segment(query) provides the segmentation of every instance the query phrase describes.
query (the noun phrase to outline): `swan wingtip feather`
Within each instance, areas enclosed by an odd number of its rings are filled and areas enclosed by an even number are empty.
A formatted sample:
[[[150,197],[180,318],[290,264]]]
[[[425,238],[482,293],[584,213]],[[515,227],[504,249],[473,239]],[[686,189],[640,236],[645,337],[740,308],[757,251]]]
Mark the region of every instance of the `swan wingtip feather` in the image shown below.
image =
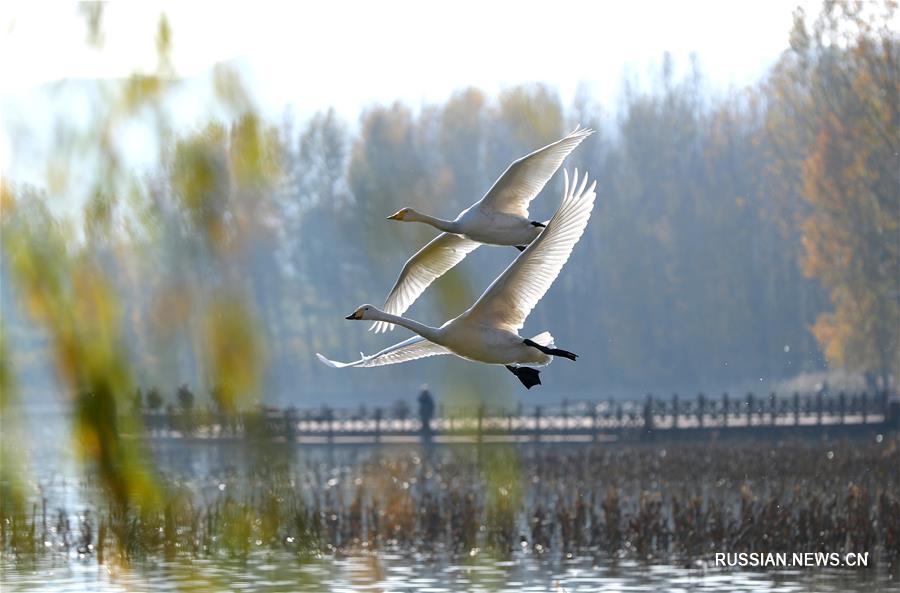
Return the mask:
[[[324,356],[320,353],[316,353],[317,358],[322,362],[328,366],[335,368],[339,368],[342,366],[341,363],[336,362],[329,359]]]

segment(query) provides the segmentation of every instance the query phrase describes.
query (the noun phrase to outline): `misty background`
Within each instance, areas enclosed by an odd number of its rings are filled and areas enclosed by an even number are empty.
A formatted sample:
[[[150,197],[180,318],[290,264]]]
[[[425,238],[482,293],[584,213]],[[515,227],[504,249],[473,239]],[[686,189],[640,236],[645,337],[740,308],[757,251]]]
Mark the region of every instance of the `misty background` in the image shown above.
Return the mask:
[[[74,79],[40,87],[48,101],[69,103],[51,127],[53,148],[38,180],[3,179],[3,253],[0,270],[4,365],[25,402],[54,402],[60,393],[104,384],[117,393],[157,387],[168,400],[185,383],[203,400],[239,405],[377,404],[411,396],[426,382],[439,399],[466,385],[488,401],[497,394],[523,401],[625,397],[698,391],[816,389],[823,379],[869,390],[893,385],[900,362],[900,227],[898,32],[894,4],[827,4],[816,15],[797,12],[780,57],[754,84],[728,91],[710,83],[699,60],[679,62],[664,52],[644,84],[623,75],[614,103],[586,85],[566,100],[550,82],[513,83],[499,90],[462,86],[442,100],[378,102],[365,107],[357,119],[328,108],[310,115],[260,113],[241,68],[224,64],[202,79],[179,79],[172,66],[171,49],[181,43],[162,17],[156,30],[157,70],[120,79]],[[578,124],[597,129],[562,166],[586,171],[598,180],[597,203],[589,227],[557,281],[529,318],[523,336],[550,330],[560,346],[580,354],[578,363],[558,362],[547,368],[541,388],[525,393],[505,370],[446,357],[372,369],[334,370],[316,361],[315,352],[345,361],[408,337],[403,328],[379,337],[342,318],[364,303],[381,305],[406,259],[437,233],[430,227],[384,220],[405,205],[447,219],[480,198],[511,161],[563,136]],[[485,246],[432,285],[406,315],[437,326],[467,308],[515,256],[515,249]],[[561,171],[530,206],[533,219],[549,219],[562,195]],[[29,122],[4,119],[16,150],[29,147]],[[180,125],[180,104],[210,102],[192,126]],[[88,43],[95,43],[103,11],[84,11]],[[57,198],[75,191],[84,197],[75,210]],[[156,164],[143,169],[132,165],[142,155]]]

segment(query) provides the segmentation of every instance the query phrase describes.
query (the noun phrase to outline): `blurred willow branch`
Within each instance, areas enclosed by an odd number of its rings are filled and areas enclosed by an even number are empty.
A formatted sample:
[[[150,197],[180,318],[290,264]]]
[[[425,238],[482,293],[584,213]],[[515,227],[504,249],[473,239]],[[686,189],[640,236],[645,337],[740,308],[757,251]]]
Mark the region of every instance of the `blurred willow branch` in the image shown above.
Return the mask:
[[[4,265],[22,308],[45,335],[58,378],[74,412],[75,448],[90,467],[97,470],[109,499],[121,512],[138,505],[145,511],[160,510],[168,497],[142,440],[140,409],[130,404],[139,382],[168,382],[151,352],[169,349],[171,334],[152,329],[168,325],[186,326],[199,371],[221,410],[231,412],[258,399],[260,373],[264,363],[262,344],[238,262],[246,263],[250,235],[259,231],[259,199],[278,172],[273,152],[274,136],[263,129],[239,74],[224,64],[216,66],[212,80],[215,114],[236,121],[232,127],[212,122],[199,132],[176,138],[168,109],[171,93],[180,86],[171,61],[172,31],[164,15],[157,27],[158,68],[153,73],[135,73],[125,80],[96,81],[88,122],[79,125],[61,117],[55,122],[56,143],[46,162],[46,192],[2,184],[2,234]],[[144,178],[129,169],[123,130],[137,126],[157,149],[163,179]],[[102,52],[102,4],[81,9],[89,28],[88,43]],[[4,416],[12,402],[14,368],[3,344],[2,368]],[[80,221],[53,211],[54,198],[85,204]],[[22,472],[4,459],[4,485],[15,484]],[[155,336],[157,343],[135,350],[129,336]],[[157,315],[144,320],[137,301],[153,303]],[[153,270],[169,271],[162,282],[153,280]],[[187,251],[195,258],[190,269],[181,263]],[[202,278],[195,277],[198,270],[207,270]]]

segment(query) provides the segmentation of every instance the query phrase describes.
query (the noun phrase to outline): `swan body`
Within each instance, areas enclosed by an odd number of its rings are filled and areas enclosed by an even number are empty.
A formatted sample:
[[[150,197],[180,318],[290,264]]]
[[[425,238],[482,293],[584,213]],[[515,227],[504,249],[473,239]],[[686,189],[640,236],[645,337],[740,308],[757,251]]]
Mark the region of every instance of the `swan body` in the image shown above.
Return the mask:
[[[551,363],[552,357],[524,344],[522,337],[516,332],[483,324],[466,323],[464,319],[457,318],[442,327],[438,343],[460,357],[476,362],[491,364],[528,364],[534,366],[543,366]]]
[[[561,139],[513,162],[480,200],[463,211],[454,220],[445,220],[407,208],[402,209],[387,219],[428,224],[444,232],[427,244],[407,261],[385,301],[384,311],[401,316],[432,282],[457,264],[481,244],[516,247],[522,249],[533,242],[542,232],[547,223],[529,219],[528,206],[568,156],[593,130],[576,128],[573,132]],[[393,329],[393,324],[380,321],[371,325],[370,330],[381,332]]]
[[[468,310],[437,328],[381,310],[371,305],[363,305],[346,318],[354,320],[369,320],[403,326],[417,335],[374,354],[349,363],[335,362],[317,353],[321,361],[332,367],[372,367],[399,363],[436,355],[452,354],[468,360],[489,364],[506,365],[528,388],[540,383],[537,370],[528,367],[548,365],[556,355],[575,360],[576,354],[555,348],[553,337],[547,331],[525,340],[518,334],[527,317],[555,280],[584,231],[594,205],[596,181],[587,189],[587,176],[578,184],[577,169],[571,187],[566,173],[563,200],[544,231],[519,255]]]
[[[545,224],[530,220],[524,216],[482,208],[477,208],[473,205],[462,212],[451,222],[423,214],[411,208],[406,208],[388,218],[410,222],[423,222],[447,233],[456,234],[478,243],[502,246],[520,246],[530,244],[540,233]]]

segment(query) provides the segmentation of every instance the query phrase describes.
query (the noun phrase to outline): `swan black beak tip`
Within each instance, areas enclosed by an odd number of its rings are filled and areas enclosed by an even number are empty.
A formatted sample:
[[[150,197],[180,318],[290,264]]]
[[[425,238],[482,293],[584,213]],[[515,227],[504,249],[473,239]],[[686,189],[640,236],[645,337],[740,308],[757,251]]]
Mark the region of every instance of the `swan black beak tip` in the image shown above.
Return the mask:
[[[355,320],[355,314],[352,314],[345,317],[346,320]]]

